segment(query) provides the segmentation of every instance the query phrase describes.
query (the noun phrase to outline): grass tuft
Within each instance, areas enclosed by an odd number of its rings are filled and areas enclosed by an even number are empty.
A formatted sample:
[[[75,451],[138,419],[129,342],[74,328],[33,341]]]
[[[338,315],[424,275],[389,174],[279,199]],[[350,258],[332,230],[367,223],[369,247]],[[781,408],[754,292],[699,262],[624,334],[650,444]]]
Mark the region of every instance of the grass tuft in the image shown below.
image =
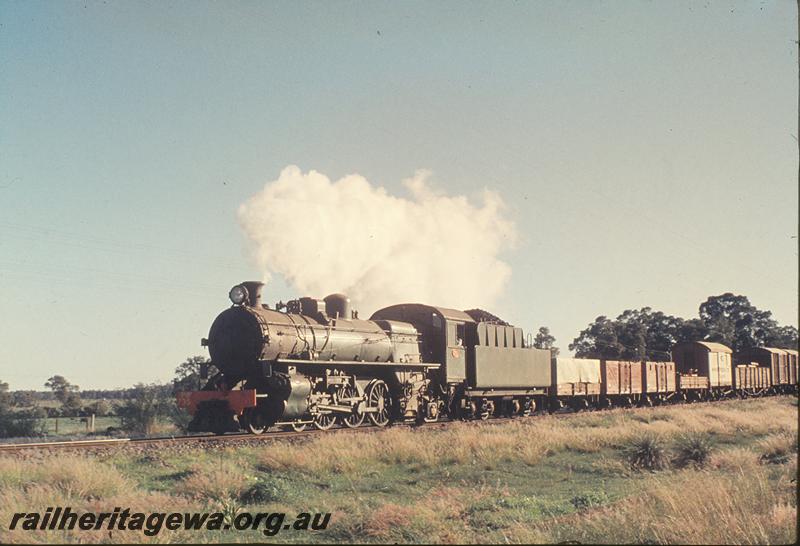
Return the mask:
[[[661,470],[667,467],[667,459],[666,450],[662,439],[658,436],[650,434],[646,434],[638,438],[632,440],[627,451],[628,460],[632,468],[638,470],[647,470],[652,471]]]
[[[677,451],[674,463],[677,467],[682,468],[689,466],[700,467],[704,466],[708,460],[713,448],[713,443],[709,435],[703,432],[691,431],[679,437],[677,444]]]
[[[205,499],[222,502],[232,498],[238,498],[252,478],[244,473],[240,467],[230,460],[222,459],[209,464],[195,463],[190,467],[191,473],[183,480],[177,483],[174,488],[175,492],[188,498],[199,499]]]
[[[762,463],[769,464],[784,464],[788,462],[793,454],[797,454],[797,434],[791,435],[787,433],[780,433],[771,435],[760,442],[759,445],[761,453],[759,459]]]

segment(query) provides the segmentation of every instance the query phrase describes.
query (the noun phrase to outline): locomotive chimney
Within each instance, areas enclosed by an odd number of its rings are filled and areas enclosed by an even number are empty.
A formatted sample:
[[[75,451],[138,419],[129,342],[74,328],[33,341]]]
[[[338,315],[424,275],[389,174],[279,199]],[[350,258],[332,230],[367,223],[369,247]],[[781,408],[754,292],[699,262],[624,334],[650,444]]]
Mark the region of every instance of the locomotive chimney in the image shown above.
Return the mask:
[[[248,293],[248,300],[247,305],[254,307],[261,307],[261,293],[264,283],[257,281],[247,281],[240,284],[245,287]]]

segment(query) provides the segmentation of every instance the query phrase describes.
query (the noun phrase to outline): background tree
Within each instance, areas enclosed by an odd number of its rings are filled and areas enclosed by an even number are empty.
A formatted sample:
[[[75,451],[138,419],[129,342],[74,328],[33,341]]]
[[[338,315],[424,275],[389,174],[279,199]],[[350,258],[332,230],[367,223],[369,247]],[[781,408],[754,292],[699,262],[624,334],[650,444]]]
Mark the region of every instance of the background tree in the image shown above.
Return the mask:
[[[112,407],[111,403],[104,399],[100,399],[93,402],[84,407],[84,413],[89,414],[93,414],[98,417],[102,417],[107,416],[112,413]]]
[[[0,380],[0,437],[28,437],[37,435],[41,432],[42,426],[42,422],[35,416],[33,412],[28,410],[22,411],[15,411],[12,407],[13,398],[9,391],[9,384]]]
[[[153,433],[161,419],[169,414],[172,402],[171,386],[154,384],[148,385],[138,383],[129,391],[125,400],[117,409],[117,413],[121,420],[122,427],[131,431],[149,435]]]
[[[10,408],[12,404],[12,397],[9,391],[9,384],[6,382],[0,381],[0,406]]]
[[[569,349],[575,351],[576,356],[580,358],[597,358],[620,359],[626,348],[620,342],[618,338],[618,328],[614,321],[610,320],[605,316],[600,316],[584,330],[580,332],[579,336],[569,345]]]
[[[201,367],[208,366],[207,376],[209,377],[217,372],[216,367],[211,364],[209,359],[203,356],[193,356],[188,358],[175,369],[175,375],[172,390],[173,394],[178,392],[202,389],[208,380],[201,378]],[[188,425],[192,418],[186,409],[178,407],[173,397],[170,399],[168,413],[170,419],[179,430],[186,432]]]
[[[184,391],[199,390],[205,385],[206,381],[201,378],[201,368],[204,364],[208,366],[208,377],[216,373],[216,369],[208,358],[201,356],[193,356],[188,358],[175,369],[175,377],[173,380],[173,391],[176,392]]]
[[[765,341],[766,346],[780,348],[798,350],[798,329],[793,326],[778,326],[778,327],[770,331]]]
[[[12,405],[18,408],[26,408],[36,406],[38,402],[34,393],[34,391],[15,391],[11,393],[12,399]]]
[[[61,402],[65,400],[67,394],[71,392],[79,392],[79,387],[70,383],[66,378],[60,375],[55,375],[48,379],[44,386],[52,390],[57,400]]]
[[[45,387],[51,389],[55,397],[61,404],[64,415],[74,416],[79,413],[83,405],[79,392],[79,387],[70,383],[66,378],[60,375],[54,375],[45,382]]]
[[[554,345],[556,340],[556,339],[550,332],[548,327],[543,326],[539,328],[533,342],[533,346],[540,349],[549,349],[551,353],[551,356],[557,356],[560,352],[559,348]]]
[[[757,309],[746,297],[727,293],[709,297],[699,308],[699,317],[687,320],[644,307],[638,310],[626,310],[613,321],[602,315],[580,333],[568,347],[576,352],[576,356],[586,358],[666,360],[670,358],[670,352],[673,345],[684,341],[708,340],[722,343],[737,351],[751,347],[768,346],[782,348],[797,348],[798,332],[794,326],[780,326],[771,316],[771,312]]]
[[[774,346],[796,347],[797,331],[794,327],[782,327],[773,319],[770,311],[760,310],[750,303],[748,297],[729,293],[725,293],[718,296],[711,296],[699,306],[699,315],[708,330],[708,340],[718,342],[728,346],[737,351],[753,347]]]
[[[75,416],[79,415],[83,407],[83,402],[79,393],[75,392],[69,392],[62,403],[62,411],[65,416]]]
[[[676,343],[688,340],[704,339],[707,331],[703,323],[697,319],[689,321],[657,311],[652,311],[651,307],[644,307],[638,310],[626,310],[613,321],[602,315],[582,331],[569,347],[576,352],[576,356],[582,358],[598,358],[628,360],[670,360],[672,346]]]

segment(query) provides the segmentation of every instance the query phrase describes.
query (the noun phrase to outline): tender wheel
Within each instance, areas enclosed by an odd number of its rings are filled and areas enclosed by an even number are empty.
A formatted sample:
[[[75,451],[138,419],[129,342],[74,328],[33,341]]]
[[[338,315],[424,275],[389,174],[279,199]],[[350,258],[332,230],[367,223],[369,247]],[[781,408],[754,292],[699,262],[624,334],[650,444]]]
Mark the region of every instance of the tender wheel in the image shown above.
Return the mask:
[[[586,411],[589,407],[589,401],[585,398],[578,398],[571,404],[572,408],[575,412]]]
[[[336,420],[336,416],[330,413],[320,413],[315,417],[314,421],[314,425],[317,429],[322,430],[328,430],[335,424]]]
[[[433,401],[427,404],[425,408],[425,412],[424,416],[423,421],[427,423],[431,423],[435,422],[439,419],[441,412],[439,402]]]
[[[390,423],[392,414],[391,412],[393,404],[389,389],[386,383],[382,380],[378,380],[370,386],[367,395],[367,403],[369,408],[374,408],[377,410],[368,414],[370,420],[375,426],[384,427]]]
[[[478,407],[477,403],[473,400],[467,400],[463,409],[460,413],[460,418],[465,421],[468,421],[474,419],[478,412]]]
[[[364,422],[365,414],[356,407],[354,412],[348,415],[339,415],[338,418],[343,425],[349,428],[355,428],[359,426]],[[340,398],[354,398],[358,396],[356,389],[351,385],[347,385],[341,390]]]
[[[491,400],[483,400],[481,407],[480,415],[479,416],[480,420],[486,420],[494,413],[495,409],[495,403]]]
[[[536,402],[531,398],[523,400],[522,406],[521,415],[525,417],[530,416],[534,412],[536,408]]]

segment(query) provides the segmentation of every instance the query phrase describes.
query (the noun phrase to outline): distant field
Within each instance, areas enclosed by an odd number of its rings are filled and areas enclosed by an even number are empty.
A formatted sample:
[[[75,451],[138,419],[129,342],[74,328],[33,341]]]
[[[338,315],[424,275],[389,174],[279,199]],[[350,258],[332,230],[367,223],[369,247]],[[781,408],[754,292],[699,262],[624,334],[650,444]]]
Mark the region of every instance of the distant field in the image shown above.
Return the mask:
[[[87,434],[87,422],[81,422],[81,417],[60,417],[58,418],[48,418],[43,420],[45,423],[45,432],[49,435],[64,435]],[[108,427],[120,428],[120,419],[116,417],[96,417],[95,422],[95,433],[102,433],[106,431]]]
[[[35,404],[36,406],[44,408],[60,408],[62,403],[55,399],[48,400],[44,399],[42,400],[37,400]],[[110,404],[115,405],[119,404],[123,402],[123,400],[115,398],[102,399]],[[89,398],[83,398],[83,405],[90,405],[98,401],[97,399]],[[24,407],[20,409],[32,409],[29,407]]]
[[[443,429],[394,428],[372,434],[330,434],[248,448],[127,450],[95,455],[0,456],[0,542],[295,542],[456,543],[471,542],[516,543],[578,541],[585,543],[686,543],[783,544],[796,542],[797,494],[797,398],[787,397],[537,417],[500,424],[455,423]],[[222,511],[231,516],[239,512],[333,512],[330,528],[315,532],[283,531],[273,538],[258,531],[164,531],[154,538],[130,531],[37,532],[7,531],[11,511],[41,510],[56,505],[99,511],[122,507],[145,511]],[[632,460],[646,465],[651,455],[655,464],[653,471],[632,466]]]

